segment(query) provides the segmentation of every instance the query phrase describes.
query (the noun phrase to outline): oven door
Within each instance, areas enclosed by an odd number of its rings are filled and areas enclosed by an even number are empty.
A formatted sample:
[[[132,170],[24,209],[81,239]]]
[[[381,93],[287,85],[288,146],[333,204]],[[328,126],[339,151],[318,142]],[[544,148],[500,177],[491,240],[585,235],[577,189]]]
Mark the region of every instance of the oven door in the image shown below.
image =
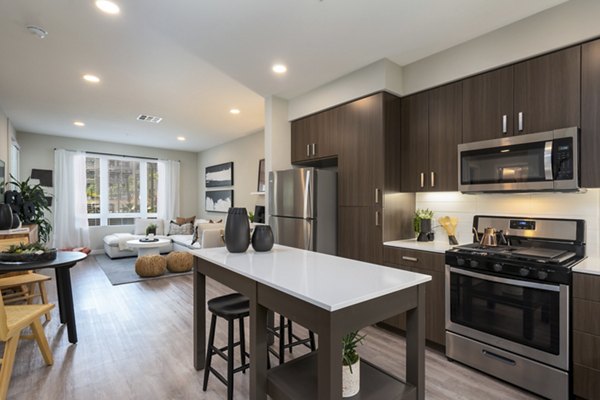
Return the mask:
[[[446,265],[446,330],[450,331],[567,371],[569,367],[568,329],[569,325],[569,289],[568,285],[549,284],[511,279],[471,271]]]

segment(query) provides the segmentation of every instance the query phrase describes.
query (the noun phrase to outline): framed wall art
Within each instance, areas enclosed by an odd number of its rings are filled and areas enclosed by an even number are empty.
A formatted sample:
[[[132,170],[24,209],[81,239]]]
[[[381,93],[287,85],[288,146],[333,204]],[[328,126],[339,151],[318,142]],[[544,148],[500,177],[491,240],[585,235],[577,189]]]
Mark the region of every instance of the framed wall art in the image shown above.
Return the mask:
[[[217,190],[215,191],[205,191],[205,211],[210,212],[218,212],[227,213],[229,209],[234,206],[234,190]]]
[[[234,171],[233,168],[233,162],[228,162],[222,164],[211,166],[205,168],[205,187],[209,188],[214,187],[220,187],[233,186],[234,181],[233,176]]]

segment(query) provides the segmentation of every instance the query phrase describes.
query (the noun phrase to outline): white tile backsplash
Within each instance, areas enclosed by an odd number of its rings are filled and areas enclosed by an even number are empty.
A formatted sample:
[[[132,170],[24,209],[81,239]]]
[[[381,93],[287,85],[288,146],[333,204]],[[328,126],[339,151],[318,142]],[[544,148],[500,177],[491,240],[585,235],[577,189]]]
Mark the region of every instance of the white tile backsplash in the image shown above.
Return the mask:
[[[460,242],[469,242],[471,238],[471,228],[474,215],[495,215],[508,216],[569,218],[584,219],[586,223],[587,253],[589,256],[596,257],[600,256],[600,189],[591,189],[584,193],[548,193],[506,194],[485,194],[467,195],[456,192],[430,193],[416,193],[416,209],[428,208],[434,211],[434,219],[447,215],[458,217],[457,237]],[[437,241],[446,241],[447,237],[442,227],[436,227],[435,232]]]

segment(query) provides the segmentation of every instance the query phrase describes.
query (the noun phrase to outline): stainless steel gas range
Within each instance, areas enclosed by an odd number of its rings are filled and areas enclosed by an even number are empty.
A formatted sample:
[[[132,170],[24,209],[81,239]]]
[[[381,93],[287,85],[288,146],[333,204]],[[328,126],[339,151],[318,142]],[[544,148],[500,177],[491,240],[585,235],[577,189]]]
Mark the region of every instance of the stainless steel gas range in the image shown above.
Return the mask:
[[[494,246],[483,246],[477,243],[456,247],[446,252],[446,354],[448,358],[461,362],[550,399],[568,399],[571,395],[571,351],[570,324],[571,268],[585,257],[585,224],[583,220],[480,216],[474,216],[473,231],[482,232],[491,227],[502,232],[499,236],[505,244]]]

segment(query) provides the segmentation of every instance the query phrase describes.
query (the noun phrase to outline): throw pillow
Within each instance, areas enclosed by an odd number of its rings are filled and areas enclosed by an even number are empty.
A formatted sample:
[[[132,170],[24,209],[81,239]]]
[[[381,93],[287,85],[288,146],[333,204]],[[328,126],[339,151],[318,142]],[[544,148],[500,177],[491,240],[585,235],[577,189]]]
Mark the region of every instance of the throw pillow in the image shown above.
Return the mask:
[[[193,233],[191,245],[194,245],[198,240],[198,226],[194,226],[193,231]]]
[[[192,223],[177,224],[176,222],[172,221],[170,223],[169,232],[169,236],[174,235],[190,235],[193,233],[192,230]]]
[[[177,217],[175,220],[175,222],[179,225],[187,224],[188,223],[194,223],[196,216],[193,216],[188,218],[182,217]]]

